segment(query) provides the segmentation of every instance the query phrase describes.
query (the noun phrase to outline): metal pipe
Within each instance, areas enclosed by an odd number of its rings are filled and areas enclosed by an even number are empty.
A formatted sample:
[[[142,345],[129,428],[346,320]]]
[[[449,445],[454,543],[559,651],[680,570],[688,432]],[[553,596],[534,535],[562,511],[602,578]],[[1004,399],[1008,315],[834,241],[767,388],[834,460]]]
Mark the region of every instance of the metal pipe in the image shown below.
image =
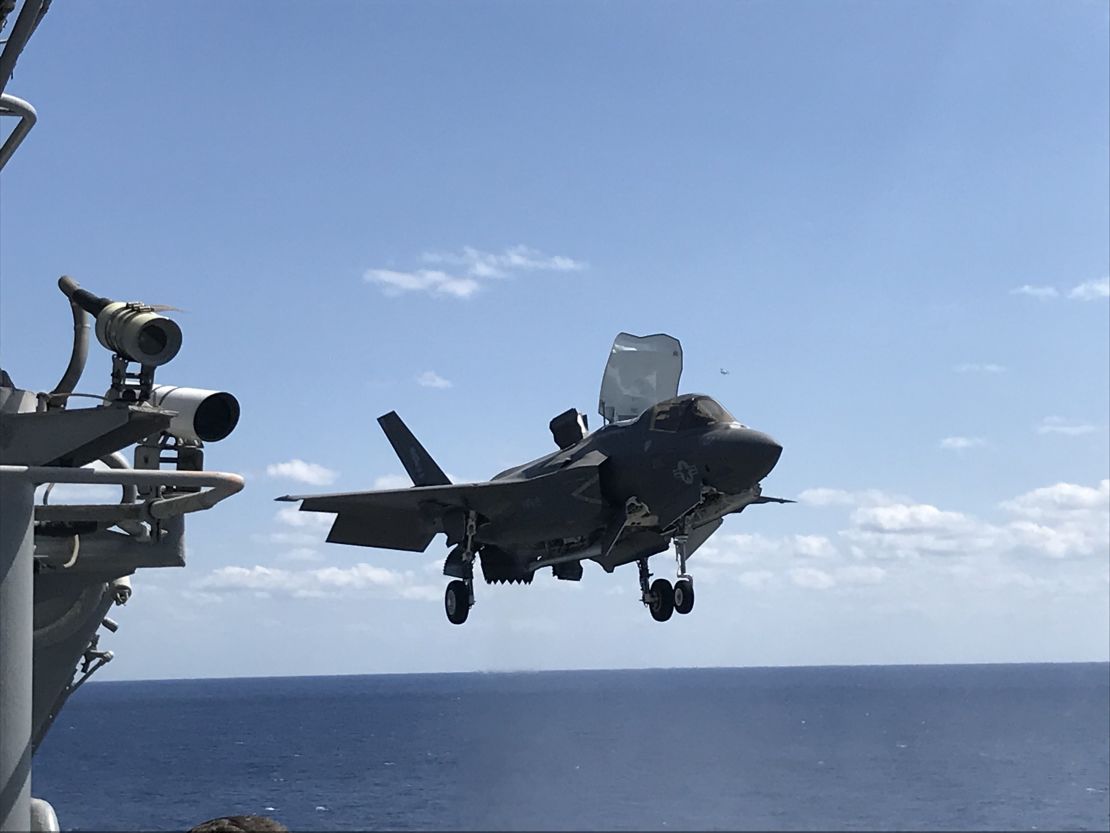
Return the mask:
[[[118,451],[100,458],[100,461],[112,469],[119,470],[131,470],[132,468],[122,453]],[[133,484],[122,484],[123,492],[121,503],[127,504],[135,502],[138,498],[137,487]]]
[[[36,485],[44,483],[72,483],[145,486],[155,488],[161,486],[209,487],[207,491],[157,499],[145,504],[147,517],[163,519],[209,508],[243,489],[245,482],[241,475],[229,473],[211,472],[141,470],[95,470],[82,468],[0,465],[0,474],[24,479]],[[86,505],[58,505],[37,507],[35,511],[40,520],[105,520],[101,515],[106,512],[132,518],[134,509],[139,507],[122,504],[108,506]]]
[[[0,563],[0,831],[25,831],[30,829],[32,701],[33,605],[33,534],[34,482],[24,477],[0,477]]]
[[[42,0],[25,0],[24,4],[3,50],[0,54],[0,94],[4,90],[13,72],[17,60],[41,18],[44,4]]]
[[[20,116],[20,121],[7,137],[0,149],[0,169],[3,168],[35,124],[37,120],[37,114],[34,108],[27,102],[17,97],[2,93],[0,97],[0,115],[13,115]]]
[[[84,370],[88,354],[90,326],[87,312],[72,299],[72,291],[77,289],[77,283],[67,276],[62,276],[58,282],[60,288],[70,301],[73,318],[74,333],[70,359],[62,378],[51,392],[51,397],[60,395],[60,403],[54,407],[65,408],[67,395],[72,393]],[[121,457],[125,467],[127,461]]]
[[[106,307],[113,303],[111,299],[98,295],[80,287],[75,280],[67,276],[63,276],[59,281],[59,288],[72,302],[77,304],[86,311],[95,316],[99,314]]]

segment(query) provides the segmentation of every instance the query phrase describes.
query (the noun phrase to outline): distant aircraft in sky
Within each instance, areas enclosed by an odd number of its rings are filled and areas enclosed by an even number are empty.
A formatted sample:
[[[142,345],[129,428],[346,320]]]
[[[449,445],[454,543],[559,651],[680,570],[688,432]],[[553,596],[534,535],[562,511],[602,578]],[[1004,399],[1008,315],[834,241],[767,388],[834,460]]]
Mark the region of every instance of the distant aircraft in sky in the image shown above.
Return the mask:
[[[723,375],[727,375],[731,374],[729,370],[724,368],[720,368],[720,373]]]
[[[536,571],[549,566],[558,579],[577,581],[583,576],[583,560],[593,560],[609,572],[624,564],[637,563],[642,601],[657,621],[667,621],[673,612],[690,613],[694,603],[693,579],[687,572],[687,559],[720,527],[723,517],[753,504],[794,502],[762,495],[760,481],[773,470],[783,449],[772,437],[741,424],[712,398],[701,394],[676,395],[683,360],[679,340],[664,334],[641,337],[620,333],[614,341],[603,379],[598,411],[608,424],[589,434],[585,415],[572,408],[549,422],[558,451],[497,474],[488,482],[453,484],[394,411],[377,420],[415,485],[406,489],[282,497],[277,500],[301,501],[300,511],[337,513],[327,542],[422,552],[439,532],[450,546],[443,572],[452,579],[445,592],[445,611],[451,623],[463,624],[474,602],[473,569],[477,558],[486,582],[531,583]],[[677,582],[650,578],[648,557],[667,550],[673,540],[677,559]]]

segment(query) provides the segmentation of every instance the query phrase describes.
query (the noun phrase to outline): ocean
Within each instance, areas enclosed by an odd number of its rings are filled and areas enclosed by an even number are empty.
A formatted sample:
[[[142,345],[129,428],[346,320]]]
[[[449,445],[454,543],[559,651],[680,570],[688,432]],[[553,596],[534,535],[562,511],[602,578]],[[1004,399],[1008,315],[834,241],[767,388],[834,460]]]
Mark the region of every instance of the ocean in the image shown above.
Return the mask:
[[[64,829],[184,830],[212,816],[253,813],[271,815],[293,830],[497,830],[898,829],[1110,829],[1110,664],[1082,664],[696,669],[345,676],[89,683],[70,700],[34,760],[33,793],[53,803]]]

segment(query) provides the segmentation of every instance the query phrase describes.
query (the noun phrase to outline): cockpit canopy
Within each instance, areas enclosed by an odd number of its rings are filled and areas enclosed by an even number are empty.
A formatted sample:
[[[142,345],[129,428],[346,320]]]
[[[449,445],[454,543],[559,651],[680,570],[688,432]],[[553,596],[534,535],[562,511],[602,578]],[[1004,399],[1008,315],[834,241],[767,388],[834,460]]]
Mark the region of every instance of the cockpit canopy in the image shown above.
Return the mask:
[[[688,394],[658,403],[648,410],[641,418],[649,420],[649,428],[653,430],[675,432],[716,425],[737,423],[736,419],[716,401],[708,396],[700,394]]]
[[[676,396],[682,369],[682,349],[678,340],[666,333],[639,337],[621,331],[615,339],[604,371],[599,401],[599,412],[607,424],[637,418],[656,403]]]

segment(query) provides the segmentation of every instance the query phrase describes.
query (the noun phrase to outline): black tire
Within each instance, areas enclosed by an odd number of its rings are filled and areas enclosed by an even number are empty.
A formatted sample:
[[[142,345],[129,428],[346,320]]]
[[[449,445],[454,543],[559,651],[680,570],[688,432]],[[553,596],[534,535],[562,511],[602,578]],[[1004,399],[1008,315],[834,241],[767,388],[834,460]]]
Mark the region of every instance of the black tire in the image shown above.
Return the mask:
[[[674,595],[672,586],[667,579],[656,579],[652,584],[650,590],[652,598],[649,608],[652,616],[656,621],[663,622],[669,620],[674,610]]]
[[[687,579],[681,579],[674,584],[674,608],[677,613],[685,615],[692,611],[694,604],[694,590],[692,582]]]
[[[460,625],[467,620],[470,604],[470,592],[465,581],[455,580],[449,583],[445,592],[445,609],[448,620],[453,624]]]

